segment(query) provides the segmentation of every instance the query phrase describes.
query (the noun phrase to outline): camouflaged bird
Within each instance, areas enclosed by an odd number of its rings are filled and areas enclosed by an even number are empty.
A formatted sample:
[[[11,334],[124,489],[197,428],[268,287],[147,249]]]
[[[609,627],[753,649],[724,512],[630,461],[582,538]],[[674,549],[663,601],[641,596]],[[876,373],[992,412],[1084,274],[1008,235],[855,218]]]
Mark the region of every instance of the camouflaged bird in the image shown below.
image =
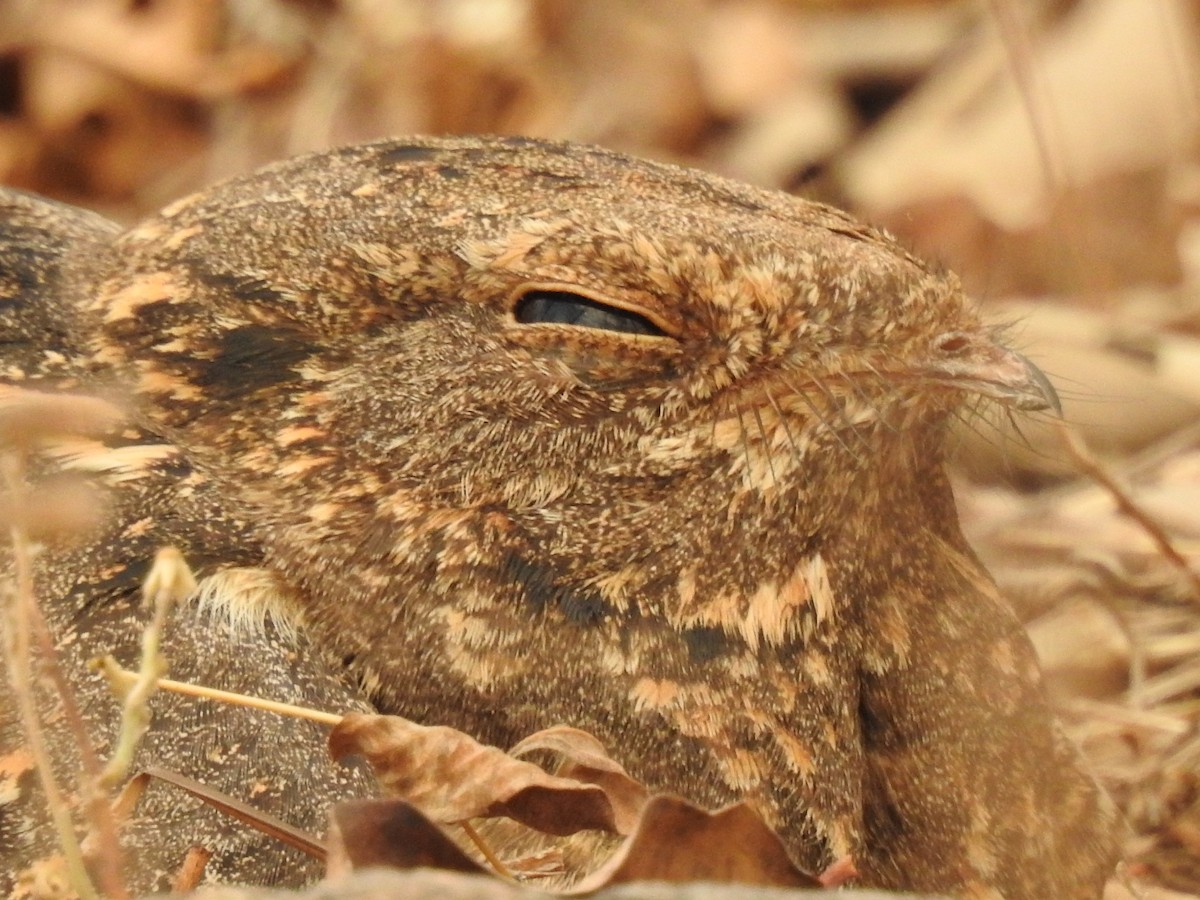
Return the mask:
[[[13,385],[127,392],[136,423],[115,440],[59,451],[60,466],[95,472],[112,487],[112,522],[81,547],[52,547],[40,557],[39,581],[69,668],[108,648],[130,661],[137,639],[139,579],[158,545],[176,544],[203,577],[198,600],[178,613],[165,647],[176,677],[334,709],[373,707],[506,746],[533,730],[563,722],[595,733],[637,779],[709,806],[749,798],[810,872],[849,855],[866,885],[1023,900],[1098,897],[1115,855],[1114,814],[1053,722],[1030,643],[961,535],[943,461],[947,423],[980,396],[1017,410],[1053,404],[1047,381],[986,328],[955,282],[837,210],[705,174],[575,145],[506,138],[389,141],[300,157],[190,196],[126,232],[88,215],[15,193],[6,194],[0,234],[0,374]],[[143,755],[317,830],[331,799],[367,789],[360,775],[332,767],[310,725],[163,697]],[[145,885],[158,885],[192,842],[217,850],[209,876],[285,883],[311,875],[281,850],[164,789],[155,790],[127,830]],[[0,803],[0,845],[12,872],[50,845],[27,770]],[[89,721],[106,736],[116,715],[101,689],[78,675]],[[2,700],[0,759],[16,760],[22,738]]]

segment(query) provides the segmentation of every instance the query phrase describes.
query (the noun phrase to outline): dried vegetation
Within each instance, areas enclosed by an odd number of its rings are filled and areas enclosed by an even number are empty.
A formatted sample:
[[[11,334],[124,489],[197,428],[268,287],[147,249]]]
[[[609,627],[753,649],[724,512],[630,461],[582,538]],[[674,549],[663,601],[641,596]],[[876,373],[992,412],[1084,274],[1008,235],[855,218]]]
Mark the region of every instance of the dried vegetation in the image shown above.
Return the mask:
[[[61,197],[128,221],[205,183],[289,154],[393,133],[517,132],[601,143],[831,200],[898,232],[907,242],[956,270],[1063,390],[1067,419],[1093,450],[1084,451],[1051,423],[1006,424],[970,417],[960,437],[960,495],[965,529],[1030,627],[1069,729],[1130,818],[1129,873],[1148,886],[1200,894],[1200,321],[1200,17],[1183,0],[393,0],[0,0],[0,181]],[[8,504],[0,513],[16,536],[44,526],[20,519],[10,470]],[[36,616],[10,633],[36,640]],[[23,585],[11,606],[27,610]]]

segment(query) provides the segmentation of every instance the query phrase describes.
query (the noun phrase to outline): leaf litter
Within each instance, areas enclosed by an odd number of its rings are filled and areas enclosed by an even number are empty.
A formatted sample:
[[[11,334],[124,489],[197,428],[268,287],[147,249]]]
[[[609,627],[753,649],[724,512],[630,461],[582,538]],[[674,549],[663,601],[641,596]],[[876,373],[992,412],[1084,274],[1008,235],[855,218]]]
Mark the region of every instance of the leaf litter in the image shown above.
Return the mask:
[[[367,760],[385,797],[344,802],[331,808],[328,840],[306,834],[240,800],[174,772],[155,767],[141,770],[127,785],[116,805],[123,821],[133,810],[148,778],[163,780],[255,829],[325,861],[329,878],[368,868],[433,868],[496,876],[519,882],[548,879],[565,896],[587,895],[618,884],[647,880],[676,883],[701,881],[784,887],[834,888],[853,880],[857,873],[851,859],[838,860],[817,878],[796,867],[782,842],[749,803],[738,803],[710,812],[678,796],[655,794],[631,777],[594,736],[574,727],[556,726],[529,735],[506,753],[449,727],[420,725],[398,716],[347,713],[344,717],[158,678],[156,687],[220,702],[243,704],[332,724],[328,750],[337,761],[356,755]],[[499,859],[474,824],[504,818],[536,840],[597,832],[623,840],[584,842],[586,852],[545,844],[508,859]],[[190,854],[175,884],[195,884],[203,873],[203,855]],[[122,690],[138,677],[107,661],[105,676]],[[554,773],[517,757],[539,754],[556,762]],[[508,843],[515,833],[500,829]]]
[[[328,747],[336,760],[355,754],[368,760],[385,795],[397,799],[343,804],[334,809],[330,856],[331,873],[381,865],[408,868],[440,860],[464,871],[486,871],[467,856],[440,826],[459,825],[477,818],[505,817],[547,835],[564,836],[583,831],[602,831],[627,837],[607,861],[588,872],[562,872],[565,880],[575,882],[570,894],[589,893],[614,884],[637,880],[735,882],[761,885],[819,887],[822,882],[795,867],[778,837],[747,803],[709,812],[675,796],[655,795],[628,775],[593,735],[561,725],[530,734],[506,753],[450,728],[418,725],[400,717],[350,713],[331,730]],[[547,751],[562,761],[554,774],[516,757]],[[504,863],[504,875],[513,869]]]

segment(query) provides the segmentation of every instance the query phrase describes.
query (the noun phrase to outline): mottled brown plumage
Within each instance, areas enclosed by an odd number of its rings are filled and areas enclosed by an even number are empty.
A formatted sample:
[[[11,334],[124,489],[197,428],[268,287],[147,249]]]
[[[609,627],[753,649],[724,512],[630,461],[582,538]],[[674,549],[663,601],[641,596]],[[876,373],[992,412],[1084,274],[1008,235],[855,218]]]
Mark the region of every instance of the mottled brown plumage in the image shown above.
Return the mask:
[[[961,536],[942,460],[947,420],[979,394],[1021,408],[1047,405],[1049,389],[1025,361],[996,343],[953,279],[936,273],[884,236],[825,206],[595,149],[521,140],[417,140],[359,146],[289,161],[186,198],[126,233],[22,197],[7,197],[0,324],[19,339],[0,348],[9,381],[129,390],[140,426],[126,435],[114,526],[81,549],[52,551],[42,560],[47,594],[71,664],[109,645],[132,646],[136,576],[158,543],[175,542],[207,578],[205,602],[181,612],[169,641],[175,674],[340,709],[365,695],[379,708],[505,746],[531,730],[561,722],[591,730],[645,783],[708,804],[751,798],[811,871],[851,854],[869,885],[950,891],[971,897],[1096,898],[1114,857],[1113,813],[1051,720],[1030,644]],[[247,795],[312,828],[327,800],[355,785],[332,785],[319,740],[293,747],[295,724],[165,700],[146,755]],[[189,811],[133,834],[152,870],[233,828]],[[10,844],[30,807],[0,805],[0,835]],[[249,873],[235,846],[211,866],[225,876]],[[96,470],[105,454],[93,447],[67,460]],[[89,716],[108,714],[98,690],[88,688]]]

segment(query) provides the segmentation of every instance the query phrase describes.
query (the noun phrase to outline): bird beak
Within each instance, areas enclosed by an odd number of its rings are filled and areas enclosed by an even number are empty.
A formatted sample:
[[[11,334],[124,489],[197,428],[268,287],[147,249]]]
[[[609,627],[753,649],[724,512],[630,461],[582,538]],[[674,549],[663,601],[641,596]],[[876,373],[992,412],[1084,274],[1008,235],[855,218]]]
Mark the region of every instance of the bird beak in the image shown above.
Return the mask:
[[[935,380],[960,389],[996,399],[1014,409],[1033,411],[1048,410],[1061,417],[1062,411],[1061,402],[1053,385],[1044,373],[1027,358],[989,339],[971,336],[960,332],[944,336],[934,343],[935,354],[941,358],[934,361],[928,371]]]

